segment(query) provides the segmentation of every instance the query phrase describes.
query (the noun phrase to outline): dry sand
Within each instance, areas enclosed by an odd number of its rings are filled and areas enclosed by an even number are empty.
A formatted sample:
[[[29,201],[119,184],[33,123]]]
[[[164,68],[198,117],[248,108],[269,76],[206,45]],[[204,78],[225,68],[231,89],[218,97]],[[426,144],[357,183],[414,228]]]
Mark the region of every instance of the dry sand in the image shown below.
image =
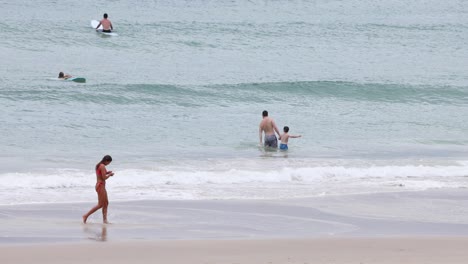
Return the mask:
[[[173,240],[159,241],[150,241],[94,243],[0,246],[0,264],[11,264],[32,263],[36,264],[97,263],[103,264],[134,263],[212,264],[232,264],[236,263],[257,264],[313,263],[374,264],[391,264],[404,263],[421,264],[442,263],[446,264],[455,263],[468,263],[468,238],[451,238],[430,237],[426,238],[364,238],[288,240],[284,239],[274,240],[225,240],[177,241]]]

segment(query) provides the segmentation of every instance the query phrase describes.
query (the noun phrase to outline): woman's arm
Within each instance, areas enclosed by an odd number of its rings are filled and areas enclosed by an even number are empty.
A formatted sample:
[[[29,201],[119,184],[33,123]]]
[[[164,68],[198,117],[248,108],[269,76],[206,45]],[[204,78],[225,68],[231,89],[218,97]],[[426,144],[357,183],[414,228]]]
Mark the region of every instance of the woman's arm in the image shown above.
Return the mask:
[[[100,173],[102,178],[104,179],[102,180],[106,180],[110,177],[114,175],[114,173],[110,171],[108,173],[104,164],[101,164],[99,170],[100,168]]]

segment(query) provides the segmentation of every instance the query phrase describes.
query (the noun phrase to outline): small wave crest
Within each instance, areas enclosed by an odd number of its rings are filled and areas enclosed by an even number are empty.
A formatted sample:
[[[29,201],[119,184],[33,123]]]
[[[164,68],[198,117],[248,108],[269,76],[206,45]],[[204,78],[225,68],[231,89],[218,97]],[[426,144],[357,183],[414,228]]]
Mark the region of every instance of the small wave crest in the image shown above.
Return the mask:
[[[68,102],[78,103],[83,102],[117,104],[158,104],[182,102],[195,105],[237,103],[246,102],[259,103],[263,102],[280,101],[284,98],[295,98],[299,103],[302,99],[306,101],[324,99],[365,102],[416,103],[461,105],[465,104],[468,97],[468,87],[438,86],[421,86],[397,84],[369,83],[359,83],[328,81],[305,81],[299,82],[246,83],[238,84],[198,85],[138,84],[88,84],[77,91],[64,90],[55,83],[50,82],[48,87],[36,87],[29,89],[23,89],[7,90],[0,93],[1,97],[13,100],[19,98],[35,101],[46,101],[52,98],[54,101],[58,99]]]
[[[435,188],[466,188],[468,176],[468,166],[465,161],[455,165],[446,165],[362,166],[343,166],[285,167],[281,169],[262,170],[258,168],[196,169],[189,167],[177,169],[171,168],[160,168],[156,170],[124,169],[118,171],[114,177],[109,179],[108,188],[114,200],[158,200],[165,199],[188,200],[211,199],[281,199],[310,197],[322,195],[341,195],[359,193],[374,193],[394,191],[417,191]],[[87,171],[75,170],[53,170],[46,173],[10,173],[2,174],[1,200],[8,204],[25,203],[63,202],[66,196],[66,202],[79,201],[91,201],[95,199],[94,190],[94,176]]]

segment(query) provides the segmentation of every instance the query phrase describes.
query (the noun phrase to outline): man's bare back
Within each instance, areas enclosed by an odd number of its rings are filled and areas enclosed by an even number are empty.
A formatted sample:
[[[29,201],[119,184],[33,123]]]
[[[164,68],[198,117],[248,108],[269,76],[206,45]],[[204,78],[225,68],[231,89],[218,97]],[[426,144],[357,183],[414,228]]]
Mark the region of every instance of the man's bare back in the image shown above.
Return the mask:
[[[260,123],[260,128],[265,134],[266,135],[274,135],[274,121],[273,119],[269,117],[265,117]]]
[[[259,136],[260,144],[264,144],[263,143],[262,137],[264,132],[265,136],[265,140],[264,145],[266,146],[273,147],[277,147],[277,141],[275,133],[276,131],[276,134],[280,135],[279,131],[273,119],[269,117],[268,118],[268,113],[269,112],[265,111],[262,114],[263,118],[259,126]]]

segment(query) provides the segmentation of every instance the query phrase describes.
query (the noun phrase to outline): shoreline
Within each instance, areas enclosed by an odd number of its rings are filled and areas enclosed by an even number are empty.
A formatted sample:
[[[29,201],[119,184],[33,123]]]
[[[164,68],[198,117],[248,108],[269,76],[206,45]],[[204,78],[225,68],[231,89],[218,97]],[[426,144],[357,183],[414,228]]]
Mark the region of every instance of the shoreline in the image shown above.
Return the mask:
[[[73,263],[136,263],[212,264],[233,263],[256,264],[314,263],[359,264],[392,264],[397,263],[426,264],[446,263],[457,264],[465,263],[468,258],[468,221],[466,212],[468,193],[464,190],[435,190],[431,191],[369,194],[287,200],[272,200],[142,201],[110,202],[109,219],[113,224],[101,224],[101,215],[97,213],[90,218],[88,224],[81,224],[81,216],[93,203],[82,203],[0,206],[0,263],[42,263],[46,264]]]
[[[331,196],[287,200],[175,200],[110,202],[109,219],[111,224],[103,225],[100,210],[90,217],[86,225],[81,222],[82,216],[94,203],[37,204],[0,206],[0,245],[34,243],[100,241],[115,242],[131,240],[153,241],[158,240],[202,240],[287,239],[348,238],[370,237],[368,238],[405,237],[461,237],[468,236],[468,193],[464,190],[448,190]]]

